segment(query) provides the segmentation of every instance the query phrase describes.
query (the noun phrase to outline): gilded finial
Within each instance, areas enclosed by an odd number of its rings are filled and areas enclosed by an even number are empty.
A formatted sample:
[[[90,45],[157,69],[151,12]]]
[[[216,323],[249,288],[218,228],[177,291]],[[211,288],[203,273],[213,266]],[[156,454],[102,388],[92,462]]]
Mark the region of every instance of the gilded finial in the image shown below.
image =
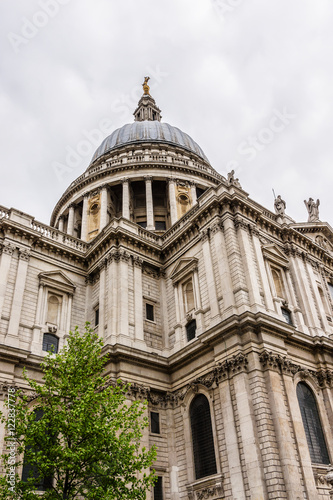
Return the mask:
[[[148,86],[148,82],[150,78],[149,76],[145,77],[144,78],[144,83],[142,85],[144,91],[144,95],[150,95],[149,91],[150,89],[149,84]]]

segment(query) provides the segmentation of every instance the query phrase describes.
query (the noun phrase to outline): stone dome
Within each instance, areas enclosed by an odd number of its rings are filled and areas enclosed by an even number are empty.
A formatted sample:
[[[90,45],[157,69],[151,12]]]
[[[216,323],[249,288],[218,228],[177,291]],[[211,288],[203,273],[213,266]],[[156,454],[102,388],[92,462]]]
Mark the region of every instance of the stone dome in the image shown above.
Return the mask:
[[[164,143],[182,148],[190,152],[195,154],[204,160],[209,163],[208,159],[199,145],[187,134],[182,131],[178,128],[157,120],[145,120],[143,121],[136,121],[132,123],[126,124],[112,132],[100,145],[93,156],[90,165],[105,154],[125,145],[130,144],[149,142],[160,143]]]

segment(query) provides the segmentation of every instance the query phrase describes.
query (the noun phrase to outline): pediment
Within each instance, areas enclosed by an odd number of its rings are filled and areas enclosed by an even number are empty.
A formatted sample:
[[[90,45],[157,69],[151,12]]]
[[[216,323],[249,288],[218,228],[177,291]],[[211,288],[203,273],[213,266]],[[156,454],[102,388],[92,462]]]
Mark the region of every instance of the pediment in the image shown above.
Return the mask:
[[[264,245],[262,248],[262,251],[265,258],[283,267],[288,267],[289,263],[289,262],[286,256],[276,245],[272,244],[268,245]]]
[[[316,222],[318,223],[310,223],[298,224],[291,227],[295,230],[306,236],[312,240],[316,244],[329,253],[333,253],[333,230],[331,226],[327,223]]]
[[[198,268],[198,259],[196,258],[184,258],[179,260],[173,269],[171,273],[170,277],[174,283],[175,283],[186,277],[187,275],[192,273],[192,272]]]
[[[68,278],[64,272],[60,271],[51,271],[49,272],[45,272],[39,273],[38,277],[39,277],[40,284],[48,286],[57,290],[62,291],[73,294],[76,287],[73,281]]]

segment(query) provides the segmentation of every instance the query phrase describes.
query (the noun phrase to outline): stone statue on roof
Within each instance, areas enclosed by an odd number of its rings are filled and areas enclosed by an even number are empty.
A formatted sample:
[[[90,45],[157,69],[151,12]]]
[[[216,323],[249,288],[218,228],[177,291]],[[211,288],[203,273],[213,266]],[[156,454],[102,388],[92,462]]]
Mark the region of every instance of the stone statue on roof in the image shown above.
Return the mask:
[[[281,195],[279,195],[275,198],[274,205],[274,206],[276,214],[280,215],[284,215],[286,207],[286,203],[281,197]]]
[[[308,222],[315,222],[319,221],[319,209],[320,201],[318,198],[316,203],[312,198],[311,199],[310,197],[308,201],[304,200],[304,202],[308,212]]]

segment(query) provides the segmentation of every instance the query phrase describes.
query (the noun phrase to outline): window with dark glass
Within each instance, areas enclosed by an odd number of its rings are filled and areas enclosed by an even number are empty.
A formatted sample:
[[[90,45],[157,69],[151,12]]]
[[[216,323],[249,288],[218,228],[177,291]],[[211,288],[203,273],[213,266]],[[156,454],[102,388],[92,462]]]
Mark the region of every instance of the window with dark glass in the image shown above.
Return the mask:
[[[95,326],[98,326],[99,324],[99,308],[96,308],[95,311]]]
[[[291,314],[291,313],[288,309],[282,308],[281,307],[281,311],[284,318],[288,324],[293,325]]]
[[[153,433],[160,434],[160,426],[159,413],[155,412],[150,412],[151,420],[151,432]]]
[[[59,340],[57,336],[50,333],[44,333],[43,338],[43,343],[42,350],[45,351],[51,351],[55,353],[59,352],[58,351],[59,344]]]
[[[187,323],[186,328],[187,341],[189,341],[195,338],[196,334],[196,320],[194,319]]]
[[[192,436],[193,453],[196,479],[215,474],[217,472],[215,455],[213,435],[209,403],[207,399],[204,395],[200,394],[193,399],[190,408],[190,416]]]
[[[310,454],[311,460],[313,463],[324,464],[329,464],[330,462],[322,427],[316,402],[314,394],[307,384],[300,382],[297,386],[297,396],[300,408],[303,423]]]
[[[160,219],[160,221],[156,220],[155,223],[155,230],[159,231],[166,230],[166,223],[165,221],[161,221]]]
[[[154,485],[153,492],[153,496],[154,500],[163,500],[163,485],[162,476],[157,476],[157,480]]]
[[[152,321],[154,321],[154,306],[148,303],[146,303],[146,319]]]
[[[29,478],[34,478],[35,480],[36,489],[39,491],[44,491],[52,487],[52,476],[44,477],[40,477],[37,467],[28,462],[26,458],[26,453],[24,456],[22,474],[21,478],[23,482],[27,482]],[[34,411],[35,415],[35,420],[38,421],[43,417],[43,413],[42,409],[38,409]],[[29,445],[29,451],[33,448]]]

